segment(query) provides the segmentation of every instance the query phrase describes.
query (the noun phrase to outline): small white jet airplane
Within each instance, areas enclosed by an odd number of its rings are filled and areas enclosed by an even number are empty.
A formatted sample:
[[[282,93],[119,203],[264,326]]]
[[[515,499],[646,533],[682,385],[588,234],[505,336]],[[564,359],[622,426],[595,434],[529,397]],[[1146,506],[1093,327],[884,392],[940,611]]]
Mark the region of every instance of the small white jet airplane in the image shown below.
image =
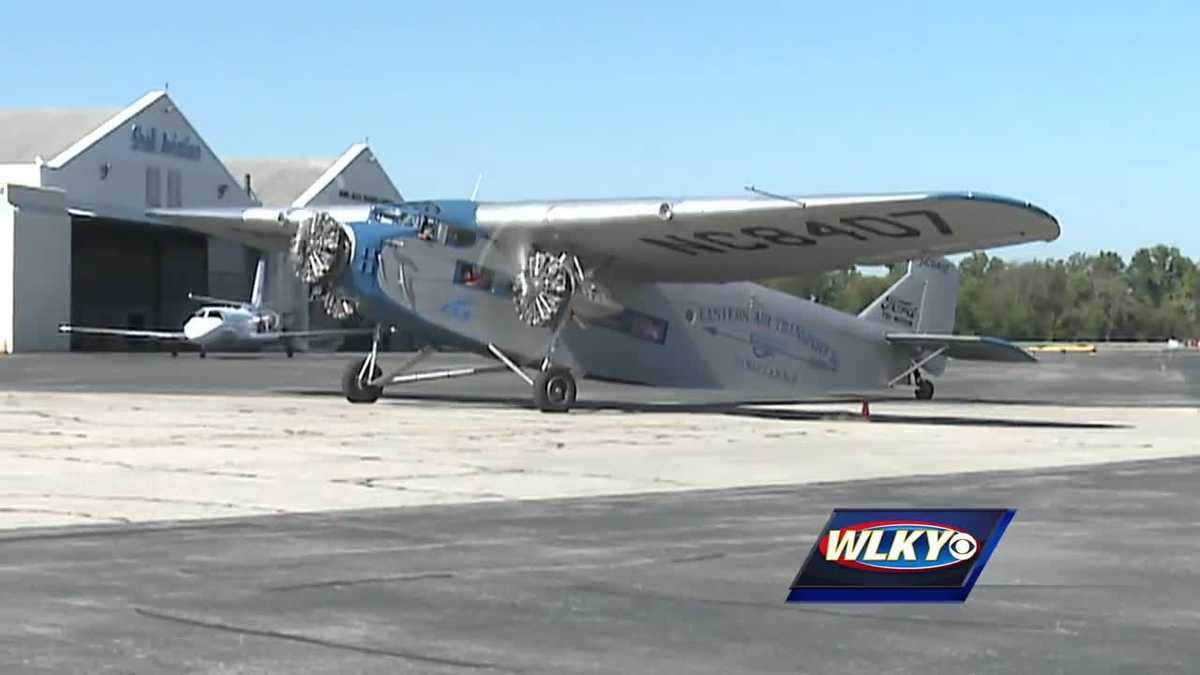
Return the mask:
[[[63,324],[58,327],[61,333],[86,335],[107,336],[156,341],[168,344],[173,357],[178,356],[180,346],[185,343],[198,347],[200,357],[205,358],[209,350],[236,351],[254,351],[269,346],[281,345],[290,359],[294,354],[294,339],[368,333],[372,331],[338,329],[288,332],[283,326],[280,315],[262,305],[265,279],[265,259],[259,258],[250,300],[246,302],[236,301],[189,293],[188,298],[205,304],[186,320],[181,331],[142,330],[117,328],[83,327]]]
[[[360,403],[377,401],[384,386],[508,369],[531,387],[535,404],[543,411],[567,411],[576,399],[576,375],[641,384],[731,390],[751,398],[782,400],[860,393],[909,383],[920,400],[934,396],[929,375],[941,374],[946,358],[1033,362],[1031,354],[1001,339],[953,334],[958,281],[957,270],[940,256],[984,248],[1057,238],[1061,230],[1053,215],[1027,202],[977,193],[928,193],[852,196],[782,196],[749,187],[750,195],[721,198],[659,198],[499,203],[447,200],[311,208],[155,209],[147,213],[165,222],[270,250],[290,249],[294,271],[335,318],[357,312],[378,325],[372,352],[348,365],[341,385],[348,401]],[[754,279],[908,260],[909,272],[856,317],[752,283]],[[387,374],[380,369],[379,338],[390,326],[493,357],[499,366],[410,373],[427,351],[421,351]]]

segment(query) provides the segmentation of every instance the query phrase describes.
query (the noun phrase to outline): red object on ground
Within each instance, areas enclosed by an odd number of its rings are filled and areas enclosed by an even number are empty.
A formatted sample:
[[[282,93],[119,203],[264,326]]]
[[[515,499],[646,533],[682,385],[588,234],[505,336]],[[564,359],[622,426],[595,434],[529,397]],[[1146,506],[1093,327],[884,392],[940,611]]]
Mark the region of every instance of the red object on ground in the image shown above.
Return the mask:
[[[863,400],[861,410],[861,415],[864,419],[869,420],[870,418],[870,412],[869,405],[868,401]]]

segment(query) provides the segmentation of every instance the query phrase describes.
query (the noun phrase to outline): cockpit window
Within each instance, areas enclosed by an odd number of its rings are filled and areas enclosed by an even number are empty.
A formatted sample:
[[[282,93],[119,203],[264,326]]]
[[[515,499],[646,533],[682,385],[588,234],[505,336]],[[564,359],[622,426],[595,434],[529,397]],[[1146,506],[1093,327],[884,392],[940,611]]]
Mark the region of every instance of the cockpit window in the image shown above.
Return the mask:
[[[460,228],[447,225],[443,223],[443,227],[445,228],[444,243],[449,246],[460,247],[468,247],[474,245],[476,241],[476,232],[472,229]]]
[[[374,208],[371,213],[372,218],[379,221],[389,221],[397,225],[414,229],[419,240],[440,243],[454,247],[470,247],[476,243],[477,235],[475,229],[454,225],[427,213],[409,211],[395,206],[380,206]]]

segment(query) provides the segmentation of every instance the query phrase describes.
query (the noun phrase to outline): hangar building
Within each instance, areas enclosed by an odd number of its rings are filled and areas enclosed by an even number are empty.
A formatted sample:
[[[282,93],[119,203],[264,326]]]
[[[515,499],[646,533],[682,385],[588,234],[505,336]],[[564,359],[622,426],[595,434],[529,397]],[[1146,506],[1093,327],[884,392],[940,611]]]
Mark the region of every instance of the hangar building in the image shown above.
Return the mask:
[[[164,225],[145,215],[146,208],[313,205],[397,201],[402,197],[369,148],[360,142],[335,159],[254,159],[221,161],[165,91],[152,91],[124,109],[0,109],[0,353],[96,347],[120,348],[126,343],[64,336],[56,332],[58,323],[135,328],[177,328],[196,306],[186,296],[190,292],[233,298],[248,297],[258,252],[235,243]],[[297,329],[307,326],[309,314],[302,288],[290,277],[282,253],[269,257],[268,301]]]

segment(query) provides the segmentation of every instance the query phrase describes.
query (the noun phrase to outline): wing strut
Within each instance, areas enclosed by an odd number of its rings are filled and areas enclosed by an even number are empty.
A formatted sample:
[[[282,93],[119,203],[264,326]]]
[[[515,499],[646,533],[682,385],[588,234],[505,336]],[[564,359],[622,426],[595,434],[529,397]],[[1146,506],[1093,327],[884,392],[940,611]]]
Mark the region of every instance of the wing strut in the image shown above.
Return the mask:
[[[948,346],[942,346],[928,355],[918,361],[914,361],[911,366],[903,371],[897,376],[888,382],[887,386],[891,388],[930,361],[939,356],[948,350]]]

